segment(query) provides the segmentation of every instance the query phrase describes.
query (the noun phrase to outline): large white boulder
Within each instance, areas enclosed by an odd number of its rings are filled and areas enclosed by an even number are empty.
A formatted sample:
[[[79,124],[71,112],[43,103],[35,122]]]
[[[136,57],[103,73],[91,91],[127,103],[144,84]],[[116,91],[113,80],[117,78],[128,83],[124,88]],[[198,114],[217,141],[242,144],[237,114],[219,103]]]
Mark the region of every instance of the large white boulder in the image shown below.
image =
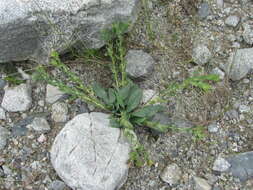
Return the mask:
[[[63,52],[71,46],[76,46],[80,45],[86,48],[96,48],[100,47],[104,44],[100,37],[100,31],[112,23],[119,20],[124,21],[128,20],[133,21],[136,19],[137,14],[138,0],[55,0],[0,0],[0,62],[19,61],[29,59],[45,63],[52,49],[53,49]]]
[[[127,163],[129,156],[130,146],[124,139],[119,129],[109,127],[109,115],[106,114],[93,112],[94,113],[85,113],[77,116],[67,123],[60,133],[57,136],[53,144],[51,152],[51,161],[57,173],[65,183],[73,189],[84,190],[114,190],[120,188],[126,180],[128,172],[128,167]]]

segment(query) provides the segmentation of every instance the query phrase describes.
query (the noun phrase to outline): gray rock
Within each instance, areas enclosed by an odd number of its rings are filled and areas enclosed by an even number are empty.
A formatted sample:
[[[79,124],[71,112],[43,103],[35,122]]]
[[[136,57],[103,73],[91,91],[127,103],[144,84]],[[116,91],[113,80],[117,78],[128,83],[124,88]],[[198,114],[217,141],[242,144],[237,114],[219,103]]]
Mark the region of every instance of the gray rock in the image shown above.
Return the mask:
[[[226,70],[227,73],[230,79],[235,80],[233,81],[239,80],[246,76],[248,73],[253,67],[253,48],[246,48],[244,49],[238,49],[235,53],[235,54],[230,57],[230,63],[228,63]]]
[[[174,164],[171,164],[165,167],[161,174],[160,175],[161,179],[165,182],[169,184],[170,186],[174,186],[174,185],[178,184],[181,177],[182,173],[181,169],[179,168],[177,164],[173,163]]]
[[[211,190],[211,187],[205,179],[198,177],[194,177],[195,189],[196,190]]]
[[[212,55],[208,48],[208,47],[203,44],[198,44],[197,46],[193,48],[193,50],[192,57],[194,62],[199,65],[202,65],[206,63],[211,59]]]
[[[204,2],[203,4],[202,2],[198,10],[198,16],[201,18],[199,19],[204,19],[211,14],[211,11],[208,3]]]
[[[54,49],[64,53],[69,47],[73,46],[77,47],[81,45],[87,48],[96,48],[101,47],[104,43],[100,37],[100,32],[114,22],[120,20],[124,21],[129,20],[133,21],[136,20],[138,7],[138,1],[118,0],[119,1],[105,0],[100,1],[94,0],[51,0],[9,0],[0,2],[0,13],[1,17],[0,28],[0,50],[0,62],[18,61],[30,59],[40,62],[46,62],[52,49]]]
[[[64,93],[64,92],[61,91],[56,87],[49,84],[48,84],[46,88],[46,102],[50,104],[54,103],[58,100],[63,97]]]
[[[239,119],[239,115],[237,111],[233,109],[231,110],[230,110],[225,113],[226,115],[229,119],[233,119],[238,120]]]
[[[249,179],[253,177],[253,151],[249,152],[247,152],[238,154],[227,158],[226,159],[231,165],[231,169],[230,167],[229,172],[231,172],[233,176],[238,178],[242,181],[247,181],[245,180]]]
[[[240,20],[240,18],[239,17],[235,15],[230,15],[232,16],[227,17],[225,21],[225,24],[232,27],[236,27],[238,24]]]
[[[64,190],[66,187],[65,183],[59,180],[55,180],[49,185],[48,189],[51,190]]]
[[[109,115],[101,113],[96,113],[85,113],[77,116],[66,124],[60,133],[56,137],[51,150],[51,161],[54,168],[63,181],[70,187],[73,189],[87,190],[85,189],[94,190],[114,190],[120,188],[127,178],[128,168],[127,162],[129,158],[130,146],[123,138],[119,129],[109,127]]]
[[[228,170],[231,166],[229,162],[223,158],[222,157],[218,157],[215,161],[213,165],[213,168],[211,168],[215,171],[224,172]]]
[[[6,147],[8,137],[9,135],[9,131],[5,128],[0,126],[0,150],[4,149],[5,145]]]
[[[52,107],[52,116],[51,116],[54,122],[66,122],[68,119],[68,107],[66,103],[61,102],[57,102],[53,104]]]
[[[125,58],[127,64],[126,67],[126,71],[130,77],[135,78],[135,79],[139,78],[139,79],[147,77],[153,71],[155,63],[154,59],[147,53],[141,50],[129,50]]]
[[[242,35],[245,42],[250,45],[253,45],[253,22],[247,22],[243,24],[244,32],[243,30],[243,35]]]
[[[250,107],[246,105],[240,105],[239,108],[239,112],[242,113],[246,113],[250,112]]]
[[[213,123],[209,125],[208,126],[208,131],[211,133],[217,133],[219,129],[218,125],[216,124],[218,123]]]
[[[31,89],[30,85],[26,84],[20,84],[20,85],[13,87],[8,87],[5,89],[5,93],[1,104],[4,109],[10,112],[26,111],[31,107],[32,103],[31,93]]]
[[[47,132],[51,130],[51,128],[48,123],[46,119],[42,117],[37,117],[33,119],[32,123],[26,126],[28,129],[32,129],[36,131],[37,132],[42,133]]]
[[[222,70],[217,67],[215,68],[210,72],[213,74],[214,74],[218,75],[221,80],[223,80],[225,76],[225,74]]]
[[[3,89],[5,87],[6,83],[6,81],[2,79],[0,79],[0,89]]]
[[[151,89],[145,89],[147,90],[143,90],[142,103],[144,104],[151,100],[155,99],[157,97],[156,93],[157,92]]]
[[[0,120],[6,120],[6,114],[4,109],[0,107]]]
[[[224,5],[224,1],[222,0],[216,0],[216,4],[218,8],[222,9]]]

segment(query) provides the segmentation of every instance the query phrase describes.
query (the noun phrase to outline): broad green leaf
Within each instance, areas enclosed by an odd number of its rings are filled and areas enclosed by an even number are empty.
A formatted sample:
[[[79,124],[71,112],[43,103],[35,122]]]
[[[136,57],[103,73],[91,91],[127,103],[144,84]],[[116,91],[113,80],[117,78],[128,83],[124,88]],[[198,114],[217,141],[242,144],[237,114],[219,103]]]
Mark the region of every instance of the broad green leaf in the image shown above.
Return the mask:
[[[131,121],[131,123],[139,125],[142,125],[146,120],[146,118],[144,117],[135,117],[130,119]]]
[[[115,128],[122,128],[122,126],[120,124],[118,119],[111,117],[110,120],[110,127]]]
[[[111,88],[109,88],[108,93],[108,102],[109,104],[113,104],[115,102],[116,98],[114,90]]]
[[[147,120],[144,124],[148,127],[162,133],[164,133],[168,131],[168,129],[172,128],[172,127],[168,125],[164,125],[157,122],[148,121]]]
[[[99,85],[98,83],[94,83],[92,87],[93,87],[93,90],[96,96],[100,98],[106,103],[108,103],[108,97],[106,92],[104,88]]]
[[[117,93],[115,93],[116,97],[116,107],[120,108],[119,107],[119,106],[123,108],[125,107],[124,101],[123,100],[121,96]]]
[[[160,105],[150,105],[143,107],[143,108],[132,113],[131,115],[137,117],[144,117],[148,118],[151,117],[156,114],[156,113],[161,111],[164,110],[164,107]]]
[[[25,80],[21,80],[16,78],[17,77],[10,76],[8,76],[4,78],[4,80],[9,82],[10,84],[17,85],[24,83],[25,83]]]
[[[120,88],[118,93],[119,95],[122,99],[123,100],[124,100],[129,96],[131,91],[131,87],[133,87],[133,85],[134,84],[130,83],[125,86],[121,88]]]
[[[131,144],[133,149],[137,148],[139,146],[139,142],[136,134],[133,130],[128,128],[124,128],[123,133],[124,135]]]
[[[127,112],[130,112],[136,108],[140,104],[142,97],[142,90],[136,85],[134,85],[131,89],[129,99],[128,97],[127,104]]]

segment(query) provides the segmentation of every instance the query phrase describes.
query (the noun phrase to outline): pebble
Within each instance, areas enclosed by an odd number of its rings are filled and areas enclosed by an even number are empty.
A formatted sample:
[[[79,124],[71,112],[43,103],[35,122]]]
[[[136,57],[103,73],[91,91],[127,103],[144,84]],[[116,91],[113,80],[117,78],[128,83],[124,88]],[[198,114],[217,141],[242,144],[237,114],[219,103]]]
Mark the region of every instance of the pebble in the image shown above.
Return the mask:
[[[212,55],[207,46],[203,45],[204,44],[200,44],[193,48],[193,50],[192,57],[194,62],[199,65],[202,65],[207,63],[211,59]]]
[[[48,84],[46,88],[46,102],[50,104],[54,103],[59,100],[59,99],[63,97],[64,93],[65,92],[60,91],[58,87],[53,86],[49,84]]]
[[[65,183],[59,180],[56,180],[52,181],[48,188],[48,190],[64,190],[66,187]]]
[[[224,4],[223,0],[216,0],[217,7],[221,9],[223,8]]]
[[[250,111],[250,107],[246,105],[240,105],[239,108],[239,112],[242,113],[249,113]]]
[[[213,165],[213,168],[212,168],[214,171],[223,172],[227,171],[231,166],[229,162],[223,158],[222,157],[218,157],[215,161]]]
[[[47,139],[45,135],[43,134],[41,134],[37,140],[39,143],[43,143],[46,142]]]
[[[4,109],[0,107],[0,120],[6,120],[6,114]]]
[[[213,123],[209,125],[208,126],[208,131],[211,133],[217,133],[219,129],[219,125],[218,127],[217,123]]]
[[[147,53],[141,50],[129,50],[125,58],[127,64],[126,68],[126,72],[127,72],[129,76],[135,79],[143,79],[150,75],[154,69],[155,62],[153,58]]]
[[[232,27],[236,27],[238,24],[240,20],[240,18],[239,17],[235,15],[230,15],[232,16],[227,17],[225,21],[225,24]]]
[[[0,150],[4,149],[7,143],[7,141],[9,134],[9,130],[8,130],[5,128],[0,126]]]
[[[143,94],[142,101],[143,104],[147,103],[148,101],[153,99],[157,97],[156,94],[157,93],[153,90],[151,89],[145,89],[147,90],[143,90]]]
[[[211,11],[208,3],[205,2],[201,4],[198,10],[198,16],[201,18],[199,19],[204,19],[211,14]]]
[[[252,23],[248,22],[246,23],[244,23],[243,26],[244,32],[243,30],[243,35],[242,35],[244,40],[247,44],[252,45],[253,43],[253,21]]]
[[[198,177],[194,177],[195,189],[193,190],[211,190],[211,187],[205,179]]]
[[[0,89],[3,89],[5,87],[6,83],[6,81],[2,79],[0,79]]]
[[[34,118],[31,124],[27,125],[28,130],[29,129],[32,129],[36,131],[37,132],[42,133],[50,131],[51,128],[48,123],[46,119],[42,117],[37,117],[35,118]]]
[[[62,102],[57,102],[53,104],[52,107],[52,116],[51,116],[54,122],[66,122],[68,119],[68,107],[66,103]]]
[[[30,85],[26,84],[22,84],[14,87],[9,87],[5,88],[5,93],[2,102],[2,107],[6,110],[10,112],[13,112],[26,111],[31,107],[32,103],[31,93],[31,89]]]
[[[225,74],[222,70],[217,67],[215,68],[210,72],[213,74],[215,74],[219,76],[220,80],[223,80],[225,76]]]
[[[180,177],[181,179],[182,172],[180,168],[179,168],[177,164],[173,163],[174,164],[171,164],[165,167],[161,174],[160,175],[160,176],[162,180],[163,181],[167,183],[172,186],[173,186],[179,183]]]

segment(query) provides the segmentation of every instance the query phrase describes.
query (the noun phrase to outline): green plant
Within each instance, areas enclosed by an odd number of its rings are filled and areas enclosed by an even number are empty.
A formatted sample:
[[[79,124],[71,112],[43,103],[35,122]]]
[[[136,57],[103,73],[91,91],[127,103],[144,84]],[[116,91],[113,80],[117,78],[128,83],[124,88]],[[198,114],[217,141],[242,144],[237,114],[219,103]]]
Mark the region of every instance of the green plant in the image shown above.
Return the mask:
[[[128,24],[119,22],[113,24],[111,29],[104,30],[101,35],[106,43],[107,56],[111,59],[110,67],[112,74],[114,83],[111,86],[111,88],[105,89],[97,83],[90,85],[84,85],[82,80],[65,65],[61,61],[57,52],[52,52],[50,64],[59,69],[62,73],[66,75],[66,81],[64,82],[50,75],[44,66],[39,66],[37,69],[37,77],[46,81],[52,85],[56,86],[61,90],[75,98],[79,98],[88,103],[92,104],[102,110],[111,114],[110,119],[110,123],[111,127],[120,128],[123,132],[124,136],[128,139],[132,146],[132,151],[130,154],[130,159],[136,166],[140,166],[146,163],[148,164],[152,164],[146,151],[139,141],[135,132],[135,127],[144,126],[160,132],[166,132],[170,129],[180,129],[174,126],[164,125],[157,122],[153,122],[152,118],[155,114],[164,110],[164,107],[157,103],[164,101],[159,97],[142,104],[142,97],[143,93],[141,89],[128,78],[126,72],[126,63],[124,59],[125,53],[126,51],[124,47],[124,34],[127,30]],[[170,94],[170,90],[176,92],[177,89],[183,89],[190,85],[206,90],[212,88],[204,81],[217,79],[213,76],[207,77],[199,77],[191,78],[180,84],[174,85],[174,87],[166,90],[161,95],[163,98]],[[70,83],[72,85],[66,85],[66,82]]]

